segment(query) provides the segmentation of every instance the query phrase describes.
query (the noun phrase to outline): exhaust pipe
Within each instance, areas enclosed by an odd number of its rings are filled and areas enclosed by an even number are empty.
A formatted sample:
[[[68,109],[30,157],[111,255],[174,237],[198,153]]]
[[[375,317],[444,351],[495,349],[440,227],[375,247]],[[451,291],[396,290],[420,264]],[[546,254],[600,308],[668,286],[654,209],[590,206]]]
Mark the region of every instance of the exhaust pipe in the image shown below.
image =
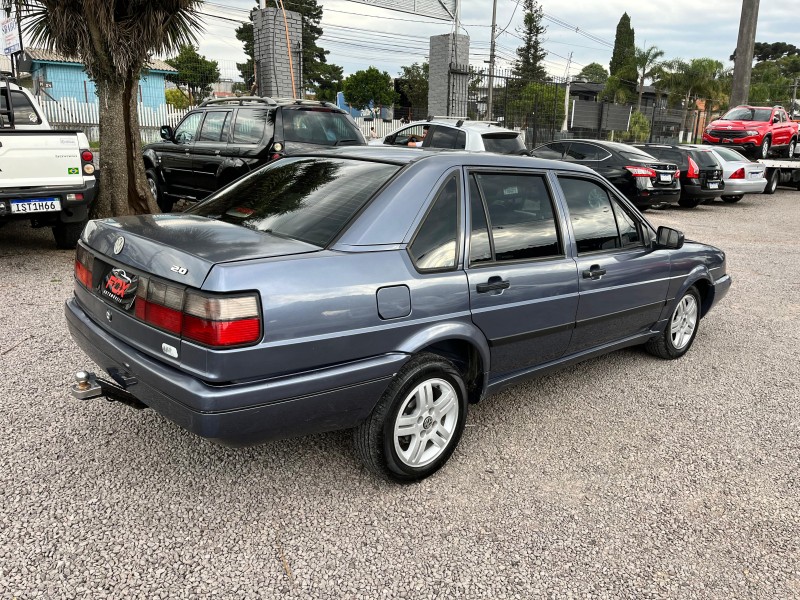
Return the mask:
[[[109,374],[115,381],[115,383],[96,377],[94,373],[86,371],[79,371],[75,373],[75,382],[71,387],[72,396],[80,400],[86,400],[98,397],[105,397],[107,401],[119,402],[139,410],[149,408],[129,392],[126,388],[139,382],[136,378],[128,375],[123,375],[114,369],[110,369]]]

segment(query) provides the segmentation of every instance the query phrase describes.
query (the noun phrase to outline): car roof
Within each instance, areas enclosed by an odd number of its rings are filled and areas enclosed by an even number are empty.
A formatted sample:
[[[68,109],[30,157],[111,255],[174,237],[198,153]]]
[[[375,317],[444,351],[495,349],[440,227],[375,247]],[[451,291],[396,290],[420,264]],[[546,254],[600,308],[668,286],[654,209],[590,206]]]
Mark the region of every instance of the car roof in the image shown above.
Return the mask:
[[[474,121],[466,119],[446,118],[430,118],[432,119],[413,121],[400,127],[400,129],[417,125],[426,126],[436,125],[468,130],[485,130],[495,132],[507,132],[519,135],[519,131],[514,130],[501,126],[497,121]]]
[[[320,107],[328,109],[332,112],[348,113],[334,104],[326,101],[322,101],[290,98],[276,98],[253,96],[241,96],[239,97],[213,98],[204,101],[198,108],[205,109],[223,106],[231,107],[234,106],[240,106],[255,107],[259,106],[272,107],[288,107],[292,108],[313,107]]]

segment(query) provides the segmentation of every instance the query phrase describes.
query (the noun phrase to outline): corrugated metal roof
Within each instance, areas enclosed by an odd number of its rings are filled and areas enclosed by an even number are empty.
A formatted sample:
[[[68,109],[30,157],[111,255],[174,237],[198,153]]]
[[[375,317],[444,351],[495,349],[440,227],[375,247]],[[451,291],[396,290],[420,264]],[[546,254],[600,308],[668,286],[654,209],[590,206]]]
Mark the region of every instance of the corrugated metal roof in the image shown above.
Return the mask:
[[[35,48],[26,48],[25,53],[31,60],[77,64],[81,64],[81,61],[76,58],[65,56],[57,52]],[[156,70],[172,72],[177,72],[177,69],[169,65],[161,59],[154,58],[149,61],[148,68],[152,70]]]

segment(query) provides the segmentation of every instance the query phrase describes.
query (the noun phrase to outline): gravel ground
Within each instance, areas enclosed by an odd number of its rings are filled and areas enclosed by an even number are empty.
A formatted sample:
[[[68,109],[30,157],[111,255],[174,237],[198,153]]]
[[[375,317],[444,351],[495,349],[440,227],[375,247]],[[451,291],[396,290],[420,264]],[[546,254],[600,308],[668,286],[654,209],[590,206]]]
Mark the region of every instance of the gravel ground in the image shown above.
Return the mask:
[[[442,472],[416,485],[402,486],[376,481],[356,462],[347,431],[241,449],[222,448],[188,434],[156,414],[96,400],[80,403],[67,394],[73,371],[91,365],[69,339],[61,305],[71,294],[73,253],[54,250],[50,233],[12,224],[0,230],[0,366],[4,382],[0,396],[5,411],[0,438],[0,598],[408,598],[800,598],[800,420],[796,406],[800,397],[800,308],[797,277],[785,275],[784,267],[800,264],[800,192],[781,190],[774,196],[751,196],[736,204],[648,212],[653,223],[680,227],[688,236],[725,248],[734,284],[727,298],[702,322],[696,343],[686,358],[673,362],[659,361],[638,350],[621,351],[511,389],[472,408],[461,445]]]

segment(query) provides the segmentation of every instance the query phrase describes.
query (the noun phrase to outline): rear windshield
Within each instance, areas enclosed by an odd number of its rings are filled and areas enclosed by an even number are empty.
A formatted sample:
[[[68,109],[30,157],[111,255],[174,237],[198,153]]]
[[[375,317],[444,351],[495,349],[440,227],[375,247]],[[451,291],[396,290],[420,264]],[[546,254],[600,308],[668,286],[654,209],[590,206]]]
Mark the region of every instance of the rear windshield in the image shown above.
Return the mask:
[[[772,110],[768,108],[760,108],[738,107],[727,112],[722,118],[726,120],[734,120],[755,121],[766,122],[770,121]]]
[[[710,151],[697,150],[691,153],[693,157],[700,167],[710,168],[717,169],[721,166],[712,152]]]
[[[482,137],[486,151],[503,154],[519,154],[526,151],[524,144],[519,134],[504,133],[502,134],[484,134]]]
[[[326,247],[381,186],[399,170],[400,166],[334,158],[286,158],[258,170],[208,198],[186,212],[242,226],[246,228],[302,241],[322,247]]]
[[[720,156],[726,161],[745,162],[749,162],[751,161],[738,152],[729,148],[719,147],[715,147],[715,152]]]
[[[346,114],[326,109],[286,109],[282,110],[284,140],[328,146],[359,145],[365,145],[366,141],[354,121]]]
[[[18,91],[11,91],[11,98],[13,107],[14,119],[15,125],[32,125],[41,124],[41,119],[26,95]],[[7,96],[8,90],[2,90],[0,93],[0,110],[7,110]],[[0,118],[4,123],[8,123],[8,115],[4,114],[0,114]]]

